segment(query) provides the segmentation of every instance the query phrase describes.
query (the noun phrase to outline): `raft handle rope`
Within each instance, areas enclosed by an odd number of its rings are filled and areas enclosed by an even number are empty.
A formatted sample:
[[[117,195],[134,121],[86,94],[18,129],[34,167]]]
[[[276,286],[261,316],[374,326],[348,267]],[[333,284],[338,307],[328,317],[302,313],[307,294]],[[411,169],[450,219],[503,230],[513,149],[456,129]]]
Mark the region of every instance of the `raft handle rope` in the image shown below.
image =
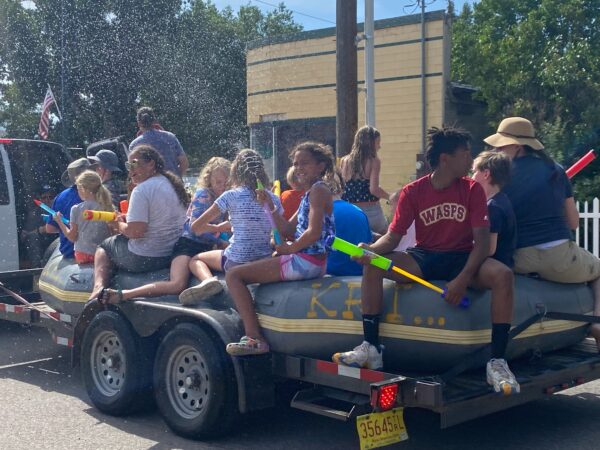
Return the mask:
[[[548,312],[544,304],[537,304],[536,308],[539,312],[525,320],[510,330],[509,335],[509,342],[528,328],[535,323],[544,319],[564,320],[578,322],[600,324],[600,316],[593,316],[581,314],[558,312]],[[492,344],[487,344],[467,356],[459,363],[444,373],[434,378],[443,383],[448,382],[457,376],[469,369],[473,363],[483,357],[485,353],[490,351]]]

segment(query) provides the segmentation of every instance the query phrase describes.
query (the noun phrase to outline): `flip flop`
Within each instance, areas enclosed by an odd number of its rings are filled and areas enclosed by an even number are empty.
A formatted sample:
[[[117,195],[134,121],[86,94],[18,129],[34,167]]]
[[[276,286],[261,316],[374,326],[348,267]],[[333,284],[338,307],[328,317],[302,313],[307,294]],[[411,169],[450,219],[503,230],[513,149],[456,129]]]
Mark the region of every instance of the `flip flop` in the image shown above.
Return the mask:
[[[124,301],[123,296],[122,290],[118,289],[104,288],[102,292],[102,296],[100,301],[103,305],[114,304],[119,304]],[[115,296],[116,294],[116,298],[112,298]]]

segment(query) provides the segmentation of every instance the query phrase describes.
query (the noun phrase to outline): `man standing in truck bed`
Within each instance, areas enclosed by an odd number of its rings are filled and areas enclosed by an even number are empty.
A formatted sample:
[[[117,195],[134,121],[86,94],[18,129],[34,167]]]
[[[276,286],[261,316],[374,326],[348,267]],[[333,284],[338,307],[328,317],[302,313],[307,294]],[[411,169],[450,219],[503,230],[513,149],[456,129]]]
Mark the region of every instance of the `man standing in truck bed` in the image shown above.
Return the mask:
[[[136,138],[130,143],[129,148],[130,153],[136,146],[143,144],[149,145],[159,152],[163,158],[165,163],[165,169],[181,177],[185,174],[189,166],[188,159],[180,143],[174,134],[154,127],[153,126],[156,122],[156,117],[154,111],[149,107],[141,107],[137,113],[137,122],[142,134]]]

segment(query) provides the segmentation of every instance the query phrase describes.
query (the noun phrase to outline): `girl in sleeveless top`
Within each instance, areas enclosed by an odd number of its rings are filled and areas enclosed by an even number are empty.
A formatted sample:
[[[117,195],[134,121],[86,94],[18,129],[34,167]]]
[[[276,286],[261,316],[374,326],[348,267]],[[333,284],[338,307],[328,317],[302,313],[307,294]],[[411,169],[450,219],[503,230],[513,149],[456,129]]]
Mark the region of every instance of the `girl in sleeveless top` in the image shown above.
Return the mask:
[[[270,283],[280,281],[303,280],[325,276],[327,252],[325,242],[328,236],[335,234],[333,211],[333,199],[330,185],[335,182],[334,173],[334,157],[329,147],[313,142],[305,142],[295,147],[291,153],[296,176],[301,187],[306,190],[297,211],[288,222],[276,212],[272,199],[264,190],[257,190],[257,198],[270,207],[275,224],[281,236],[293,235],[295,240],[289,244],[284,242],[275,246],[274,258],[270,258],[235,267],[226,273],[226,279],[230,294],[233,299],[244,326],[245,334],[239,342],[228,344],[226,349],[229,354],[238,356],[260,354],[269,352],[269,345],[262,334],[253,304],[252,297],[246,285],[254,283]]]
[[[378,185],[381,166],[381,162],[377,155],[381,142],[380,132],[376,128],[369,126],[364,126],[357,131],[352,148],[350,153],[342,158],[340,164],[343,179],[346,183],[342,199],[354,204],[363,210],[367,216],[371,230],[380,234],[386,234],[388,224],[379,202],[381,198],[389,200],[390,194]]]

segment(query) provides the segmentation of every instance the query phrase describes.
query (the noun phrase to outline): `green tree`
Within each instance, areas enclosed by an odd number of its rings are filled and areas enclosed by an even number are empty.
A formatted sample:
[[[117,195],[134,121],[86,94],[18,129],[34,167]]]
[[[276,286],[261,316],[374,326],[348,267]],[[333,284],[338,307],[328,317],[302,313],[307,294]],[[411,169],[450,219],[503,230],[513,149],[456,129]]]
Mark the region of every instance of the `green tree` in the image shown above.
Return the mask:
[[[228,8],[221,12],[210,1],[192,0],[94,0],[36,0],[34,8],[26,9],[19,0],[0,0],[0,124],[6,127],[10,136],[32,138],[37,131],[39,108],[48,84],[52,86],[64,118],[52,128],[49,139],[60,140],[64,132],[66,143],[85,145],[96,140],[119,135],[132,139],[136,132],[135,111],[140,105],[150,105],[157,111],[162,125],[177,135],[193,161],[198,163],[215,154],[228,155],[247,142],[246,117],[245,45],[249,40],[300,31],[301,27],[294,23],[291,12],[282,4],[266,15],[255,6],[242,6],[237,14]]]
[[[501,118],[510,115],[519,115],[529,118],[534,122],[549,153],[559,161],[567,166],[600,141],[600,105],[597,100],[600,96],[600,31],[597,25],[600,21],[600,11],[597,0],[483,0],[471,7],[467,4],[453,23],[452,78],[478,87],[480,97],[487,102],[490,124],[494,128]],[[595,165],[575,178],[576,193],[580,198],[600,195],[599,183],[589,183],[600,170],[600,163]]]

